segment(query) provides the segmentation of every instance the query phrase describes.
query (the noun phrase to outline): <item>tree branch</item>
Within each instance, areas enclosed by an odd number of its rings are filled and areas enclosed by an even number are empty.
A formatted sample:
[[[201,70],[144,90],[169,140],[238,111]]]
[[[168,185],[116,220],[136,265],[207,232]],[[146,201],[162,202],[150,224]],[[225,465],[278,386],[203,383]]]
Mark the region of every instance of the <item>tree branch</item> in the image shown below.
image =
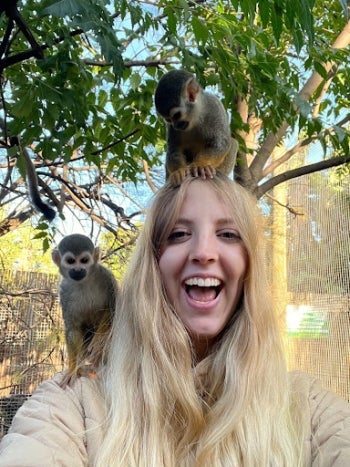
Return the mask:
[[[269,133],[253,160],[250,166],[250,170],[252,177],[257,183],[261,178],[263,169],[267,161],[271,155],[274,149],[280,142],[285,135],[289,125],[286,121],[281,126],[277,131],[273,133]]]
[[[14,64],[19,63],[25,60],[30,58],[37,57],[37,49],[32,48],[28,50],[0,60],[0,73],[5,69],[10,66]],[[69,33],[69,36],[72,37],[83,34],[85,32],[81,29],[77,29]],[[65,40],[66,36],[60,36],[53,41],[54,44],[58,44]],[[39,47],[42,53],[47,49],[48,49],[52,46],[46,43]],[[43,58],[43,56],[42,56],[38,58]]]
[[[112,143],[107,146],[95,151],[91,152],[91,155],[98,155],[107,150],[113,147],[123,141],[127,139],[135,134],[141,130],[138,128],[137,128],[135,129],[123,137]]]
[[[335,157],[312,164],[301,167],[294,169],[288,171],[273,177],[260,185],[255,189],[254,193],[258,199],[274,187],[288,180],[312,173],[330,168],[339,166],[347,162],[350,162],[350,154],[346,154],[348,155]]]
[[[266,194],[267,197],[282,207],[286,208],[288,211],[296,217],[297,216],[302,216],[305,215],[301,212],[299,212],[297,211],[288,204],[284,204],[274,197],[269,194]]]
[[[34,213],[34,209],[29,209],[29,210],[21,212],[16,215],[11,214],[4,219],[0,222],[0,237],[5,235],[10,232],[17,229],[20,225],[30,218]]]
[[[316,90],[319,88],[324,81],[324,79],[315,71],[310,77],[305,84],[299,94],[300,97],[305,100],[308,101]],[[343,29],[334,42],[331,47],[333,49],[338,49],[345,48],[349,45],[350,41],[350,22],[349,20]],[[334,65],[333,61],[325,63],[324,67],[326,72],[330,73]]]
[[[235,178],[246,187],[249,183],[251,178],[248,163],[247,156],[247,152],[239,151],[237,155],[237,162],[234,168]],[[248,106],[246,98],[244,99],[239,95],[233,105],[236,111],[240,116],[241,120],[244,124],[248,124]],[[237,130],[236,134],[239,140],[241,138],[244,142],[247,149],[249,146],[248,142],[249,136],[249,132],[242,130]]]
[[[123,63],[124,68],[129,68],[138,66],[149,67],[157,67],[163,65],[178,64],[178,61],[170,61],[166,59],[160,59],[156,60],[137,60],[127,61]],[[110,67],[113,65],[112,62],[85,59],[83,62],[87,65],[91,66],[106,67]]]
[[[146,180],[149,186],[153,193],[157,193],[157,189],[152,180],[150,176],[149,167],[147,162],[143,159],[142,162],[145,174]]]
[[[294,146],[290,149],[285,152],[279,159],[273,161],[263,170],[262,174],[262,178],[264,178],[275,170],[281,165],[289,160],[292,156],[300,151],[303,147],[307,146],[312,142],[318,139],[318,135],[315,135],[315,136],[307,138],[301,141],[300,141]]]
[[[285,121],[277,131],[268,135],[264,143],[259,150],[250,167],[252,178],[258,182],[261,178],[263,169],[274,148],[275,148],[285,135],[289,124]],[[324,80],[316,71],[314,71],[299,93],[299,97],[304,100],[308,101]],[[350,21],[348,21],[343,30],[338,36],[330,48],[337,49],[344,48],[348,46],[350,42]],[[334,62],[328,62],[325,66],[325,70],[329,73],[334,65]]]
[[[281,165],[289,160],[294,154],[298,153],[300,149],[319,139],[319,134],[315,134],[315,135],[298,142],[295,146],[288,150],[278,159],[272,162],[263,170],[262,174],[262,178],[264,178],[271,173],[277,168]],[[326,132],[328,133],[333,132],[335,127],[341,127],[345,125],[350,119],[350,112],[348,115],[331,127],[325,130],[323,133]]]

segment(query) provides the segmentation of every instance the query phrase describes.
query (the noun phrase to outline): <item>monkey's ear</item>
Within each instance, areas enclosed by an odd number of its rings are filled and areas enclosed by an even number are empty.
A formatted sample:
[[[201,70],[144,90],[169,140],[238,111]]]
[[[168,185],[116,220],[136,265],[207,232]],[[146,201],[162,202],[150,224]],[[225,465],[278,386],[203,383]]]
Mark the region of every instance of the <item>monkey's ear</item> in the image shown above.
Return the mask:
[[[192,78],[188,81],[186,90],[187,96],[187,98],[189,102],[195,102],[197,97],[197,95],[200,89],[200,87],[198,83],[195,79],[196,78]]]
[[[60,259],[61,261],[60,254],[57,248],[56,248],[52,250],[51,255],[53,261],[58,267],[60,264]]]
[[[94,258],[96,262],[99,260],[100,256],[100,251],[98,247],[95,247],[94,254]]]

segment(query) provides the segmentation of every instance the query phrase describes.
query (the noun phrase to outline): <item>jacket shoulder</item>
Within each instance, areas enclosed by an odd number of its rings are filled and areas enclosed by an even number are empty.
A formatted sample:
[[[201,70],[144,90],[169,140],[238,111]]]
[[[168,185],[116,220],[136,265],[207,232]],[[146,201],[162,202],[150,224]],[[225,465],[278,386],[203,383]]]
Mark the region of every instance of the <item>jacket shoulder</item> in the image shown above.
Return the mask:
[[[292,385],[299,394],[304,393],[304,397],[308,399],[304,401],[308,406],[308,411],[305,406],[305,412],[308,412],[309,417],[308,423],[310,432],[309,435],[310,458],[312,467],[348,467],[350,463],[350,404],[339,395],[324,388],[320,381],[307,375],[300,373],[294,373],[292,376]]]
[[[12,467],[20,465],[24,467],[43,467],[49,465],[74,466],[78,467],[88,465],[89,452],[94,450],[90,443],[96,443],[100,433],[97,427],[101,426],[102,410],[102,402],[96,381],[89,378],[79,378],[73,385],[62,388],[60,384],[63,375],[59,374],[52,379],[42,383],[29,399],[21,406],[14,418],[8,434],[4,436],[0,444],[0,467]],[[88,434],[88,430],[95,428],[95,433]]]

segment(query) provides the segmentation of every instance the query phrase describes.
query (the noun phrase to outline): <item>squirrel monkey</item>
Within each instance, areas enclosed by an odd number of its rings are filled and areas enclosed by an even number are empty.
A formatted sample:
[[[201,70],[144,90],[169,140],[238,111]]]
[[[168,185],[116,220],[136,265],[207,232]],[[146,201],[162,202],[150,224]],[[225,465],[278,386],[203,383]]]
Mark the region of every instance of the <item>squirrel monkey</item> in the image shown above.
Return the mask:
[[[103,342],[110,328],[115,308],[115,304],[118,291],[118,285],[113,273],[99,263],[99,250],[87,236],[79,234],[73,234],[64,237],[52,252],[52,259],[58,267],[62,277],[59,294],[65,329],[65,334],[68,356],[68,370],[64,384],[70,381],[72,376],[80,375],[81,366],[85,364],[89,357],[90,350],[93,348],[102,353],[97,352],[97,362],[92,362],[92,366],[99,363],[103,352]]]
[[[206,177],[212,177],[217,170],[228,175],[233,170],[238,148],[238,142],[231,137],[230,128],[227,114],[220,100],[215,96],[204,91],[196,79],[191,73],[184,70],[173,70],[163,75],[159,81],[154,95],[156,111],[164,118],[167,125],[166,178],[179,185],[187,175]]]

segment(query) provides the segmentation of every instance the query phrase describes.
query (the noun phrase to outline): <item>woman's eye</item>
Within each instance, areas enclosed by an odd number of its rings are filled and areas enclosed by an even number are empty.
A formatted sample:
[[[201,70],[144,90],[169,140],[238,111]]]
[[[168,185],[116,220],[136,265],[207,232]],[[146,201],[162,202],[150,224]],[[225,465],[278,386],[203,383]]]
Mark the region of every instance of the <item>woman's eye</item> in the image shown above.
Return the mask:
[[[168,238],[168,242],[173,242],[180,241],[186,238],[189,234],[188,232],[178,230],[180,231],[174,231],[170,234]]]
[[[225,239],[237,241],[240,241],[241,239],[240,234],[239,236],[238,232],[232,231],[224,231],[219,233],[219,236]]]

